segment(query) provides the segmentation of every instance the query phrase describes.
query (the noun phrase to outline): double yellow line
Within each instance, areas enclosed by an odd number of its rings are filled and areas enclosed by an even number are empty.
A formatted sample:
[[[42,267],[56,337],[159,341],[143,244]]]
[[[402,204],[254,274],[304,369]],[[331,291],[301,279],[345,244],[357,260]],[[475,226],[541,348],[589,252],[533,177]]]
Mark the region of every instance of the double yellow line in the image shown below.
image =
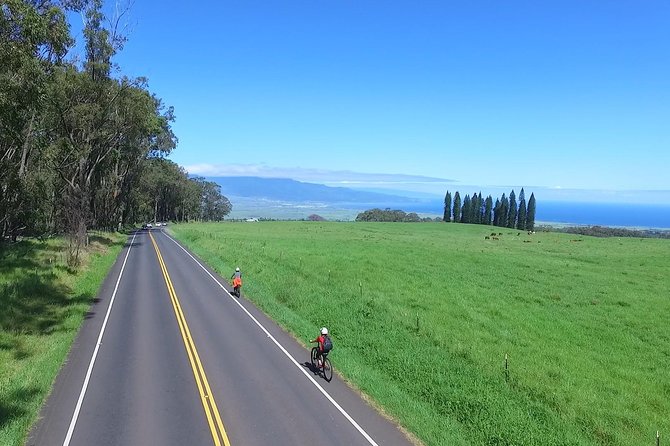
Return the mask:
[[[153,245],[159,261],[179,326],[181,334],[188,356],[196,382],[215,446],[221,446],[222,442],[226,446],[231,446],[224,428],[219,412],[209,385],[206,376],[204,369],[198,355],[195,344],[190,333],[187,323],[161,254],[153,236],[149,233]]]

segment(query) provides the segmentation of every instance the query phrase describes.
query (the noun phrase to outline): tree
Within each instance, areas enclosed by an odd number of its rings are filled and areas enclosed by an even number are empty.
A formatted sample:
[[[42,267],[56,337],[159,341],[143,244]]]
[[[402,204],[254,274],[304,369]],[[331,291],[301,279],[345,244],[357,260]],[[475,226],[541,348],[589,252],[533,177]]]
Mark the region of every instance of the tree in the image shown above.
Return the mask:
[[[512,190],[509,197],[509,204],[508,219],[506,225],[509,228],[516,228],[517,208],[516,198],[514,190]]]
[[[502,208],[501,204],[500,199],[496,199],[496,201],[493,212],[494,212],[493,223],[494,226],[499,226],[499,223],[501,218]]]
[[[509,203],[508,199],[504,193],[503,194],[500,200],[500,215],[498,223],[498,226],[505,227],[508,221],[509,207]]]
[[[447,190],[444,201],[444,205],[443,222],[447,222],[451,221],[451,204],[452,200],[451,193]]]
[[[493,205],[492,198],[489,194],[487,197],[485,201],[485,205],[483,221],[482,223],[487,225],[491,225],[492,223],[492,211]]]
[[[454,196],[453,213],[453,222],[460,222],[461,218],[461,200],[460,195],[458,191],[457,190]]]
[[[415,213],[410,213],[408,214],[401,210],[394,210],[388,209],[382,210],[378,208],[374,208],[358,214],[355,221],[378,222],[420,222],[423,220]]]
[[[526,208],[525,193],[523,187],[520,192],[519,199],[519,206],[517,224],[517,228],[520,230],[525,230],[526,226],[526,216],[527,212]]]
[[[40,209],[46,211],[50,208],[46,199],[51,196],[49,172],[36,172],[43,163],[46,133],[43,125],[45,93],[52,78],[53,67],[60,63],[71,42],[64,13],[50,1],[30,2],[18,0],[4,0],[0,6],[0,237],[14,239],[23,232],[32,233],[49,219],[37,213]]]
[[[72,63],[55,71],[55,80],[50,95],[51,127],[57,129],[52,144],[54,154],[51,158],[53,171],[58,173],[64,193],[62,203],[64,210],[66,232],[70,241],[69,264],[76,264],[89,226],[99,224],[106,226],[121,223],[131,184],[123,183],[134,168],[152,152],[169,153],[175,146],[175,138],[170,129],[170,123],[173,118],[171,110],[163,114],[160,101],[146,92],[146,80],[122,78],[118,80],[111,77],[111,58],[122,45],[124,39],[102,26],[101,0],[92,0],[85,8],[85,23],[86,59],[82,72]],[[154,218],[159,218],[155,211]]]
[[[466,194],[464,199],[463,200],[463,204],[461,208],[461,218],[460,222],[463,223],[470,223],[471,213],[471,200],[470,195]]]
[[[226,197],[221,194],[221,186],[213,182],[206,181],[203,183],[202,208],[202,219],[205,221],[222,221],[226,215],[228,215],[232,209],[232,205]]]
[[[532,192],[529,200],[526,219],[526,227],[525,225],[526,230],[533,231],[534,229],[535,221],[536,205],[536,201],[533,193]]]

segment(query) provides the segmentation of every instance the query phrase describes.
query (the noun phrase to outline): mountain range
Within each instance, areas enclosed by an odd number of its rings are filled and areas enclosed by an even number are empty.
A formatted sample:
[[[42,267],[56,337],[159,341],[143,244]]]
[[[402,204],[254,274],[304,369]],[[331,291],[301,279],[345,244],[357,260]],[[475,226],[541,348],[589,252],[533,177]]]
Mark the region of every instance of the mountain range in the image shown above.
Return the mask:
[[[356,204],[392,203],[400,205],[416,203],[423,201],[418,198],[367,191],[358,190],[342,187],[334,187],[282,178],[266,178],[246,176],[236,177],[207,177],[206,180],[214,182],[221,186],[221,193],[228,197],[240,197],[248,199],[253,199],[292,202],[296,203],[315,202],[327,204]]]

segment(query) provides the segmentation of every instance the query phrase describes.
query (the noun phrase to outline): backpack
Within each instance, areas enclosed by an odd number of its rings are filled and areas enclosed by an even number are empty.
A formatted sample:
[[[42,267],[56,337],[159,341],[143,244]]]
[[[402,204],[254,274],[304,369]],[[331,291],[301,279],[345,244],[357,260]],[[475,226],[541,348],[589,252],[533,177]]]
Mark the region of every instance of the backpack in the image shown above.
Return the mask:
[[[329,336],[328,335],[324,335],[323,346],[323,351],[327,353],[328,352],[331,350],[332,350],[333,346],[332,342]]]

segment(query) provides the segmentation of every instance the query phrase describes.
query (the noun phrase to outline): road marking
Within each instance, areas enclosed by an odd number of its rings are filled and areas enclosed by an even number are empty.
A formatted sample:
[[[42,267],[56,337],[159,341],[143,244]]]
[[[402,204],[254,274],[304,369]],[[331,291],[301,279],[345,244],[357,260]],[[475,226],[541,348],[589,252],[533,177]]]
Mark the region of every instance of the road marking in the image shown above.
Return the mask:
[[[106,326],[116,295],[126,264],[128,258],[137,233],[135,233],[132,239],[120,271],[101,329],[97,340],[95,348],[90,361],[82,388],[65,438],[62,446],[69,446],[79,414],[92,372]]]
[[[215,446],[221,446],[221,439],[225,446],[231,446],[225,430],[212,392],[199,356],[177,296],[172,283],[166,266],[156,242],[150,232],[150,237],[158,258],[163,274],[184,343],[200,395],[201,400],[210,429]]]
[[[352,425],[372,446],[379,446],[364,429],[343,409],[303,367],[270,333],[234,296],[192,255],[174,239],[164,232],[162,233],[182,250],[213,280],[223,289],[233,302],[237,304],[247,315],[273,342],[289,359],[311,382],[329,401]]]

